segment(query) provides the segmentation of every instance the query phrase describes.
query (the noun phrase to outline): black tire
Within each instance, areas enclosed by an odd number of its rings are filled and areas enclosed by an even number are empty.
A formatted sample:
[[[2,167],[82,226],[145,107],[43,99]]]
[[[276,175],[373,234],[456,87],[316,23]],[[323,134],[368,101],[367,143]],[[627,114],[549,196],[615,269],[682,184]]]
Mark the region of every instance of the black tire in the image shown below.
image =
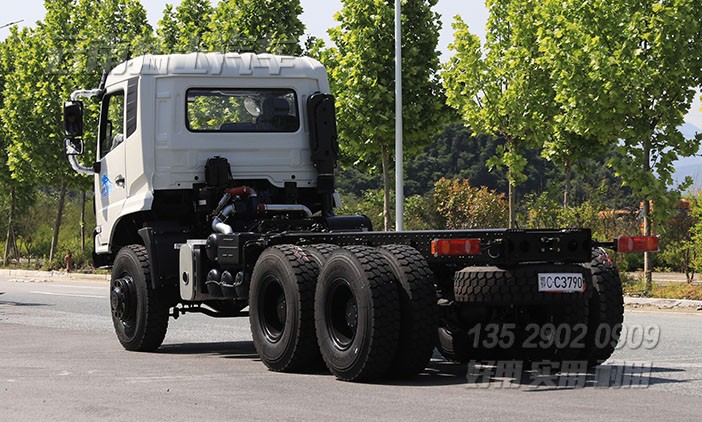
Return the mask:
[[[442,355],[450,360],[464,362],[469,360],[520,359],[527,361],[538,361],[542,360],[559,361],[576,358],[582,350],[582,344],[572,340],[571,335],[578,330],[585,331],[587,322],[587,301],[590,294],[591,276],[588,270],[578,265],[550,265],[536,264],[507,269],[492,267],[469,267],[454,274],[454,294],[458,313],[463,316],[452,324],[444,320],[440,329],[438,348]],[[586,287],[584,293],[557,294],[538,291],[538,274],[543,272],[580,273],[584,275]],[[513,340],[497,345],[485,341],[490,333],[514,333]],[[541,333],[543,327],[546,338],[542,343],[541,335],[535,345],[530,339],[536,328]],[[561,334],[563,338],[556,340],[555,333]],[[552,325],[554,338],[548,334]]]
[[[159,297],[152,287],[151,280],[150,264],[146,248],[141,245],[129,245],[122,248],[115,257],[110,284],[110,296],[112,319],[118,339],[124,348],[131,351],[154,351],[162,344],[167,330],[169,314],[168,307]]]
[[[436,341],[438,322],[437,297],[433,274],[423,256],[415,249],[406,245],[387,245],[379,248],[380,253],[388,261],[399,284],[398,292],[401,318],[397,355],[393,362],[390,374],[402,377],[414,376],[427,366],[431,358]]]
[[[551,311],[552,317],[547,319],[547,323],[552,323],[554,328],[551,338],[553,338],[553,343],[550,347],[537,349],[535,354],[531,356],[531,361],[551,361],[556,363],[560,366],[564,362],[578,360],[587,344],[582,339],[587,336],[588,312],[588,305],[587,301],[583,299],[568,305],[554,307]]]
[[[593,294],[589,302],[588,334],[586,340],[586,347],[583,358],[588,361],[588,366],[593,367],[605,361],[613,354],[620,337],[624,313],[623,291],[619,273],[612,261],[603,248],[594,248],[592,255],[591,267],[593,283]]]
[[[352,246],[335,250],[329,258],[320,275],[315,298],[315,319],[318,339],[321,352],[327,367],[338,379],[348,381],[367,381],[386,375],[396,354],[400,324],[400,314],[396,281],[391,267],[386,259],[376,249],[362,246]]]
[[[316,261],[310,258],[301,247],[290,245],[279,245],[267,249],[259,256],[253,271],[249,292],[250,322],[254,345],[261,359],[268,368],[275,371],[305,371],[315,366],[321,359],[317,343],[314,321],[314,297],[319,267]]]
[[[590,294],[591,276],[588,270],[578,265],[560,265],[556,267],[552,265],[523,265],[512,269],[503,269],[495,267],[468,267],[455,273],[454,280],[454,289],[455,301],[489,305],[540,305],[570,303],[581,294],[558,294],[539,292],[537,279],[539,272],[583,273],[587,288],[584,293],[586,296]]]
[[[314,244],[303,247],[304,251],[311,257],[316,260],[320,268],[322,268],[326,262],[330,254],[335,250],[339,248],[339,245],[329,244]]]

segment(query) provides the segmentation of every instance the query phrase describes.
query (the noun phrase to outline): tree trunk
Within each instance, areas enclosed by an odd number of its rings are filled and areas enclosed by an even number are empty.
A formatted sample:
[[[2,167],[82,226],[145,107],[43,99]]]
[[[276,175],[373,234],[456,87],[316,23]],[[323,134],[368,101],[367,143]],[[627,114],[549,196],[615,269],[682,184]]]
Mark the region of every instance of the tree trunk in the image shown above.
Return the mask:
[[[646,292],[652,292],[652,271],[651,252],[644,252],[644,268],[645,288]],[[642,215],[643,217],[643,236],[650,236],[652,231],[651,232],[650,211],[650,201],[646,198],[643,203]]]
[[[572,167],[571,162],[568,158],[565,163],[565,172],[564,189],[563,204],[563,208],[567,208],[568,206],[570,191],[571,187],[571,183]]]
[[[59,198],[57,206],[57,214],[53,234],[49,258],[49,261],[52,263],[58,247],[58,242],[61,223],[64,209],[67,186],[65,179],[61,181],[61,185]]]
[[[10,192],[10,205],[8,219],[8,231],[7,235],[3,262],[4,266],[8,266],[11,250],[14,257],[17,258],[17,252],[15,236],[13,226],[14,211],[15,203],[15,191],[13,186]]]
[[[652,278],[652,258],[650,252],[644,252],[644,268],[645,288],[646,292],[651,292],[653,287]],[[644,226],[643,231],[643,236],[651,236],[651,227],[650,216],[651,212],[650,207],[651,204],[649,198],[644,198],[644,201],[642,213]],[[646,140],[643,145],[643,167],[644,171],[649,172],[651,171],[650,162],[650,140]]]
[[[381,155],[383,178],[383,188],[384,192],[383,197],[383,212],[384,230],[388,232],[391,228],[390,211],[390,187],[389,164],[389,158],[385,147],[381,145]]]
[[[85,212],[86,194],[85,190],[81,190],[82,195],[81,200],[81,210],[80,231],[81,249],[81,253],[85,253]]]
[[[508,227],[513,229],[515,225],[514,222],[514,199],[515,187],[514,183],[512,179],[512,171],[511,166],[508,170]]]

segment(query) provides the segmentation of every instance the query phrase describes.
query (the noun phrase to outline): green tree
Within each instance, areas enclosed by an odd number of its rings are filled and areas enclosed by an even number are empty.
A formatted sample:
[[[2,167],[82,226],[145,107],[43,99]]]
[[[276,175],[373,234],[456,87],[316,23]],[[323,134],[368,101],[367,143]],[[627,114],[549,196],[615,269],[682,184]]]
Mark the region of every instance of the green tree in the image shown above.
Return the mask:
[[[157,31],[161,44],[162,52],[166,54],[179,53],[186,53],[207,50],[204,40],[205,34],[209,31],[208,26],[214,10],[209,0],[184,0],[176,7],[168,3],[164,10],[163,18],[159,22]]]
[[[692,282],[696,272],[701,269],[702,259],[702,240],[699,236],[702,232],[700,223],[702,215],[699,199],[699,195],[690,195],[678,203],[670,217],[664,224],[656,225],[661,237],[661,251],[658,262],[671,270],[685,273],[688,282]]]
[[[16,206],[15,195],[15,181],[12,180],[7,161],[7,152],[8,142],[7,137],[3,132],[2,124],[0,124],[0,205],[0,212],[7,215],[6,224],[0,224],[0,233],[7,233],[4,251],[3,260],[4,265],[8,265],[8,259],[11,254],[17,256],[14,225],[14,211]],[[18,36],[17,32],[13,31],[9,37],[0,43],[0,108],[2,108],[3,102],[6,75],[12,72],[14,66],[13,53],[12,49],[17,46]]]
[[[209,23],[207,32],[203,34],[203,41],[209,51],[230,52],[243,52],[266,53],[290,55],[299,55],[303,52],[300,43],[300,39],[304,33],[305,28],[299,17],[303,10],[299,0],[222,0],[216,6]]]
[[[527,164],[524,154],[526,149],[541,149],[544,139],[554,133],[550,117],[554,115],[553,94],[547,70],[539,63],[540,56],[535,29],[539,24],[534,11],[538,3],[528,0],[488,0],[486,4],[490,12],[485,43],[481,46],[479,38],[471,33],[468,27],[460,17],[456,17],[455,28],[455,42],[449,46],[456,53],[447,64],[442,75],[449,105],[457,109],[467,124],[477,132],[493,135],[505,141],[498,147],[497,154],[487,163],[492,167],[505,165],[508,169],[509,226],[514,226],[515,212],[515,187],[525,181],[524,170]]]
[[[44,76],[48,73],[47,49],[40,29],[24,29],[20,31],[13,29],[11,50],[9,56],[11,72],[6,75],[3,103],[0,112],[7,153],[6,163],[11,178],[8,240],[8,248],[15,243],[13,214],[16,209],[16,184],[20,184],[31,190],[42,185],[65,186],[65,177],[58,172],[57,164],[62,157],[56,128],[51,128],[51,122],[57,122],[59,107],[51,102],[57,98],[51,95]],[[51,115],[49,110],[52,106],[57,115]]]
[[[695,94],[694,88],[700,84],[702,55],[702,5],[696,0],[628,0],[606,1],[547,0],[542,3],[542,23],[540,31],[539,48],[551,72],[556,100],[561,110],[560,121],[564,130],[589,137],[596,137],[616,147],[616,153],[609,162],[621,178],[644,202],[643,218],[645,235],[651,233],[649,204],[653,201],[657,215],[665,214],[678,199],[681,186],[674,186],[672,177],[674,170],[673,163],[678,158],[694,154],[699,146],[699,140],[686,140],[678,130]],[[647,288],[651,289],[650,258],[646,253],[645,264]]]
[[[149,44],[152,33],[143,8],[137,0],[70,0],[70,1],[45,1],[46,16],[36,29],[23,31],[12,59],[13,72],[6,76],[6,88],[0,117],[8,144],[8,163],[13,179],[21,183],[51,187],[59,191],[50,257],[54,256],[57,249],[66,193],[70,186],[87,188],[90,182],[72,172],[64,155],[62,144],[62,104],[74,89],[97,86],[101,70],[110,68],[115,64],[143,51]],[[93,141],[85,145],[94,145]]]
[[[110,70],[120,63],[137,56],[156,52],[156,39],[153,33],[153,29],[148,22],[146,11],[139,0],[80,0],[79,19],[83,20],[84,25],[78,33],[80,54],[75,55],[79,67],[75,74],[88,76],[90,82],[98,83],[102,71]]]
[[[341,153],[356,164],[372,171],[382,168],[384,196],[384,229],[390,229],[390,175],[394,152],[395,127],[394,118],[394,13],[393,2],[373,0],[344,0],[342,9],[336,16],[339,26],[330,30],[329,34],[336,47],[329,52],[330,58],[324,62],[330,70],[332,87],[337,99]],[[405,149],[409,155],[418,150],[429,142],[440,121],[443,95],[436,74],[439,67],[437,45],[440,26],[439,15],[432,10],[437,0],[403,2],[402,13],[403,34],[402,39],[403,55],[404,139]]]

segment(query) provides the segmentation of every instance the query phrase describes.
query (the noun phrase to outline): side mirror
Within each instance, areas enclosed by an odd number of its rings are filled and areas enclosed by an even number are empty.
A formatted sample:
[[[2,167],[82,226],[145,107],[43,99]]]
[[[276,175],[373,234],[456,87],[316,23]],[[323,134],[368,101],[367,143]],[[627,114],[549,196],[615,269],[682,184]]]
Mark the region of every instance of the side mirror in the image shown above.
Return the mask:
[[[65,141],[65,149],[66,155],[70,156],[81,155],[83,154],[83,143],[82,139],[74,139],[66,138]]]
[[[83,103],[80,101],[68,101],[64,103],[64,130],[65,136],[71,139],[79,138],[83,136]],[[81,154],[82,152],[82,142],[81,144]]]

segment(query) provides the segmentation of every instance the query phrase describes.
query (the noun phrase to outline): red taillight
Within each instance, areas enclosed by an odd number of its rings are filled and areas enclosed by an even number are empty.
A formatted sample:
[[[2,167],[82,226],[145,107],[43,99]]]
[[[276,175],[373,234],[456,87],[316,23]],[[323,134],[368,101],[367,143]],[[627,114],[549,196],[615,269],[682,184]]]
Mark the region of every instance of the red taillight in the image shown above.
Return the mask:
[[[475,255],[479,255],[481,251],[480,246],[480,239],[436,239],[431,242],[431,251],[434,256],[456,256]]]
[[[617,239],[617,252],[631,253],[632,252],[658,252],[659,248],[659,238],[656,236],[651,236],[631,237],[625,236]]]

